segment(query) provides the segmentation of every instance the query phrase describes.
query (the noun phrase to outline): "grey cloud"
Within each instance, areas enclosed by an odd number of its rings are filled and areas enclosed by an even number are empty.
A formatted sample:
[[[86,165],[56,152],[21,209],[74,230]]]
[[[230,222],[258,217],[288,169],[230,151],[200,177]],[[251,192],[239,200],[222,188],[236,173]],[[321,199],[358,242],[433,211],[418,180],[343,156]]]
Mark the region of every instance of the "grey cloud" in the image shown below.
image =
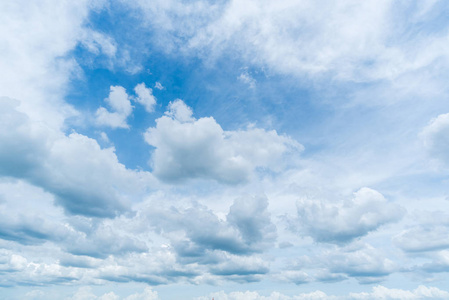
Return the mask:
[[[354,194],[353,198],[347,201],[334,203],[335,202],[327,201],[306,199],[299,201],[297,205],[299,221],[304,232],[319,242],[324,242],[341,244],[349,242],[359,237],[363,236],[385,224],[396,221],[404,215],[405,211],[401,206],[390,203],[377,191],[367,188],[362,188]]]
[[[185,209],[179,210],[173,207],[169,209],[157,209],[153,207],[147,213],[149,222],[158,230],[165,234],[172,239],[172,244],[181,256],[192,257],[202,257],[207,251],[220,250],[236,254],[246,254],[262,251],[273,243],[276,236],[276,228],[271,222],[270,216],[267,211],[268,201],[266,197],[246,197],[237,199],[231,207],[226,221],[220,219],[211,211],[204,207],[199,205]],[[182,235],[178,234],[182,231]]]
[[[243,238],[251,244],[254,245],[258,245],[262,242],[273,242],[276,236],[276,229],[274,225],[271,221],[269,212],[267,211],[268,203],[268,199],[264,195],[259,197],[247,197],[236,199],[234,203],[230,208],[229,214],[227,215],[227,219],[230,224],[238,228]]]

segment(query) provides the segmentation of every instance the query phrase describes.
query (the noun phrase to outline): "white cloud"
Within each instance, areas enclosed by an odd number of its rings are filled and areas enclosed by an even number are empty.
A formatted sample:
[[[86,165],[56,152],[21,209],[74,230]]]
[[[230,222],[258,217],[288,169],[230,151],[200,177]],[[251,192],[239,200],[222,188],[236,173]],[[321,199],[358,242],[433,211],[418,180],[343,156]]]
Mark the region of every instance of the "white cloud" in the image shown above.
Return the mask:
[[[244,255],[264,251],[273,245],[276,235],[276,229],[267,210],[269,200],[263,196],[258,197],[244,197],[236,199],[230,208],[225,220],[220,219],[215,213],[206,207],[195,204],[186,208],[164,207],[164,202],[170,202],[168,198],[163,202],[148,203],[149,207],[145,210],[146,222],[168,237],[179,256],[194,257],[199,260],[208,260],[207,256],[208,252],[217,250],[239,255]]]
[[[123,87],[119,86],[110,86],[110,93],[108,98],[104,99],[109,105],[112,109],[112,112],[108,111],[105,107],[100,107],[96,112],[96,120],[99,125],[108,126],[114,128],[130,128],[126,120],[132,112],[133,107],[132,106],[128,95]]]
[[[18,102],[3,98],[0,110],[1,122],[7,122],[0,129],[0,175],[24,179],[38,186],[55,195],[56,202],[63,206],[68,213],[104,216],[112,216],[124,210],[130,202],[130,197],[135,191],[142,190],[147,183],[144,178],[150,179],[151,175],[147,173],[128,170],[125,166],[119,163],[113,148],[102,149],[96,141],[78,133],[73,133],[67,136],[60,132],[50,129],[40,122],[34,122],[25,114],[17,111]],[[118,108],[120,103],[113,105]]]
[[[384,224],[395,221],[401,218],[405,212],[403,208],[398,205],[388,202],[383,195],[376,191],[368,188],[362,188],[354,193],[353,199],[343,201],[337,201],[310,199],[303,199],[298,201],[297,205],[299,221],[305,233],[309,235],[317,241],[321,242],[340,243],[345,243],[351,241],[356,238],[363,236]]]
[[[425,146],[433,157],[440,160],[443,164],[449,165],[449,113],[445,114],[442,114],[435,118],[431,120],[427,126],[423,129],[420,135],[424,142]]]
[[[150,113],[154,111],[154,107],[156,103],[156,99],[152,93],[152,89],[145,86],[145,83],[139,83],[134,89],[134,90],[137,95],[138,96],[134,98],[135,100],[136,101],[144,106],[146,111]]]
[[[156,148],[152,157],[152,162],[155,175],[164,180],[171,181],[179,181],[191,178],[203,178],[214,179],[220,182],[234,184],[248,181],[255,167],[267,168],[278,172],[285,166],[282,162],[283,156],[290,153],[297,154],[303,149],[301,145],[289,137],[279,135],[274,131],[268,131],[250,127],[246,130],[236,131],[224,131],[218,123],[211,117],[196,119],[192,117],[192,110],[181,101],[181,99],[169,104],[169,110],[166,115],[156,120],[156,127],[148,129],[145,135],[146,142]]]

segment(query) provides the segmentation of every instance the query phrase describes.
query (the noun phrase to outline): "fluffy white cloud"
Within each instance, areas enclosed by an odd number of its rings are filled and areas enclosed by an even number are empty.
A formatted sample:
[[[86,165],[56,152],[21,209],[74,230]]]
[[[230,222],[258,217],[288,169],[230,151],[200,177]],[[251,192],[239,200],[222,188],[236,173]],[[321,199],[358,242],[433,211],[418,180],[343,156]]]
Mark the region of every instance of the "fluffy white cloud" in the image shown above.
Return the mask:
[[[383,195],[376,191],[368,188],[362,188],[355,193],[351,200],[333,202],[328,200],[304,199],[298,201],[297,205],[299,221],[305,233],[309,235],[317,241],[321,242],[340,243],[345,243],[357,238],[365,235],[369,232],[375,230],[382,225],[399,219],[404,215],[405,210],[397,204],[390,203],[385,199]]]
[[[442,114],[435,118],[431,120],[427,126],[423,129],[420,135],[423,140],[426,147],[432,156],[438,159],[442,162],[447,165],[449,164],[449,113],[445,114]]]
[[[156,103],[156,99],[152,93],[152,89],[145,86],[145,83],[140,83],[134,88],[135,94],[136,92],[137,97],[134,98],[137,102],[144,106],[146,111],[150,113],[154,111],[154,106]],[[160,88],[157,86],[156,84],[156,88]]]
[[[105,107],[100,107],[96,112],[96,122],[100,125],[108,126],[114,128],[130,128],[126,120],[132,112],[133,107],[132,106],[128,95],[123,87],[119,86],[110,86],[110,92],[109,97],[105,99],[105,100],[112,109],[112,112],[108,111]]]
[[[302,150],[302,146],[291,138],[279,135],[275,132],[251,127],[246,130],[236,131],[224,131],[218,123],[211,117],[196,119],[192,117],[192,110],[179,99],[169,104],[169,110],[166,115],[156,120],[156,127],[149,128],[145,134],[145,139],[147,143],[155,147],[152,159],[155,176],[167,181],[180,181],[191,178],[201,178],[214,179],[218,181],[233,184],[247,181],[256,167],[278,171],[283,167],[282,158],[289,153],[297,154]]]

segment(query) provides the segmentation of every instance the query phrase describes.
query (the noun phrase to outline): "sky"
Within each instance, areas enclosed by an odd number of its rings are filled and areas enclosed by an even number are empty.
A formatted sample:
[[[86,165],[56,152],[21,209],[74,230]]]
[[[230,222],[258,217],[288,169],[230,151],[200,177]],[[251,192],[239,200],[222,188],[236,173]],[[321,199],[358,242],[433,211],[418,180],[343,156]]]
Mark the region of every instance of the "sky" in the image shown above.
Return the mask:
[[[61,0],[0,0],[0,299],[133,300],[288,300],[311,299],[448,299],[449,245],[449,36],[448,1],[262,0],[150,0]]]

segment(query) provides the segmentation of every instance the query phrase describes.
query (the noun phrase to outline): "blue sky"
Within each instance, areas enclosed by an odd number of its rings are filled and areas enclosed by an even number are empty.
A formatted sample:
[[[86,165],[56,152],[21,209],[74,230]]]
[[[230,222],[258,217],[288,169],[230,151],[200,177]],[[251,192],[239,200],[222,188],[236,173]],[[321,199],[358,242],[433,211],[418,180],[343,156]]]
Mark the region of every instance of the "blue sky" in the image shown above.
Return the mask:
[[[447,299],[449,263],[449,186],[449,113],[447,80],[449,73],[447,3],[443,1],[310,1],[296,0],[264,1],[85,0],[75,1],[4,1],[0,3],[0,262],[0,299],[137,299],[156,300],[185,299],[248,300],[351,299]]]

